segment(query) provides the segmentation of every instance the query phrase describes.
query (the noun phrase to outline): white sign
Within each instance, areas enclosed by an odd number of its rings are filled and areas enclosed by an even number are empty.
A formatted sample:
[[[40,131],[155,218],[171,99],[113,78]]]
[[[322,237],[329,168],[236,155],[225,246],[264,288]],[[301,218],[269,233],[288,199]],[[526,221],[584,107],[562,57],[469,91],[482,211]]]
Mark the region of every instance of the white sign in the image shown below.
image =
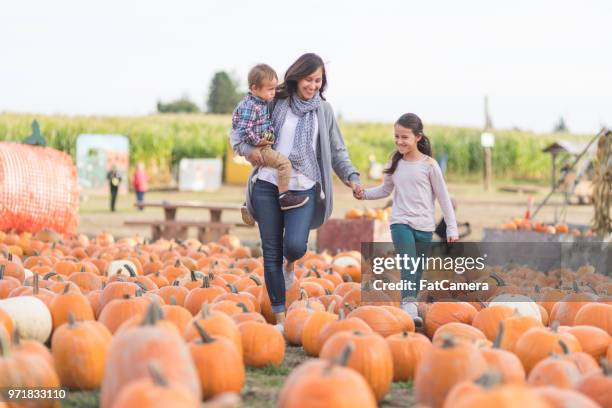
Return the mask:
[[[481,134],[481,145],[484,147],[492,147],[494,146],[495,138],[494,134],[486,132]]]
[[[222,167],[222,162],[220,158],[212,159],[181,159],[179,166],[179,191],[213,191],[217,190],[221,187]]]

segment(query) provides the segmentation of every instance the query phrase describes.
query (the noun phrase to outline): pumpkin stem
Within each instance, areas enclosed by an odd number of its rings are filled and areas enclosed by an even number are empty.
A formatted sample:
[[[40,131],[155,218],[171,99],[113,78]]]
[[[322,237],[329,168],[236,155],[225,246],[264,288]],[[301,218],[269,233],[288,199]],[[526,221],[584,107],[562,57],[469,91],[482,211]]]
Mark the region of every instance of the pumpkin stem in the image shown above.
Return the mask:
[[[586,283],[586,286],[590,288],[596,296],[597,294],[598,296],[598,292],[597,291],[591,283],[589,282],[590,283]]]
[[[330,313],[334,313],[334,311],[336,306],[336,302],[334,299],[329,305],[327,309],[327,312]]]
[[[208,288],[210,287],[209,278],[210,280],[209,276],[204,276],[202,282],[202,284],[201,288]]]
[[[580,291],[580,290],[576,281],[573,281],[572,284],[573,289],[575,293],[579,293]]]
[[[451,348],[456,346],[456,342],[454,340],[452,335],[450,334],[445,334],[443,337],[443,343],[441,346],[441,348]]]
[[[180,283],[178,279],[176,279],[174,280],[172,285],[175,286],[180,286]]]
[[[168,382],[167,380],[162,373],[160,368],[157,362],[155,361],[151,361],[148,365],[148,370],[154,383],[155,384],[161,387],[168,387]]]
[[[126,263],[123,265],[126,270],[127,270],[130,277],[136,277],[136,273],[132,267],[128,264]]]
[[[9,357],[11,353],[10,352],[10,347],[8,341],[8,340],[4,335],[0,333],[0,356],[5,357]]]
[[[600,361],[600,364],[602,368],[604,375],[609,376],[607,377],[612,377],[612,366],[611,361],[604,357],[602,357]]]
[[[353,280],[351,276],[347,273],[346,273],[342,275],[343,281],[346,282],[352,282]]]
[[[142,282],[138,281],[134,281],[134,282],[142,291],[143,292],[147,292],[148,290],[147,288]]]
[[[171,295],[169,299],[170,306],[171,305],[175,305],[177,304],[176,297],[173,295]]]
[[[215,341],[215,339],[210,336],[207,332],[200,324],[198,321],[194,321],[194,325],[196,329],[200,336],[203,343],[207,344],[211,343]]]
[[[346,367],[348,363],[348,361],[355,348],[353,343],[351,340],[346,346],[338,358],[335,363],[341,366]]]
[[[249,311],[246,305],[242,302],[238,302],[237,305],[237,306],[241,308],[243,313],[245,313],[249,312]]]
[[[15,327],[13,331],[13,343],[15,346],[19,346],[21,342],[21,338],[20,331],[18,327]]]
[[[122,296],[123,299],[130,299],[130,297],[131,297],[129,293],[124,293]]]
[[[179,258],[177,258],[174,266],[178,268],[179,267],[181,266],[181,262]]]
[[[501,344],[503,337],[505,329],[504,321],[500,321],[498,332],[493,344],[493,348],[497,349],[501,348]]]
[[[190,277],[192,282],[197,281],[197,278],[195,274],[195,271],[191,270],[190,273]]]
[[[43,280],[48,280],[52,277],[58,275],[56,272],[52,271],[50,272],[45,275],[44,274]]]
[[[74,315],[72,312],[69,312],[67,317],[68,321],[68,324],[70,328],[73,328],[75,326],[76,322]]]
[[[504,280],[498,275],[496,273],[492,273],[491,272],[490,277],[496,281],[497,286],[506,286],[506,284]]]
[[[570,352],[569,348],[566,343],[562,340],[558,340],[559,345],[560,344],[563,354],[566,355],[570,354]]]
[[[474,381],[474,383],[479,385],[487,389],[491,388],[501,383],[503,379],[501,373],[497,370],[493,369],[489,369],[483,374]]]
[[[300,287],[300,296],[299,300],[304,300],[304,299],[308,300],[308,295],[306,291],[305,291],[303,287]]]
[[[0,280],[4,279],[5,269],[5,265],[3,264],[1,265],[0,266]]]
[[[232,284],[230,283],[225,285],[230,289],[230,293],[235,294],[239,293],[238,292],[237,288]]]
[[[551,331],[555,333],[557,332],[560,324],[561,323],[557,320],[554,320],[550,326]]]
[[[257,285],[257,286],[261,286],[262,284],[262,283],[259,277],[254,274],[250,274],[252,275],[249,275],[249,278],[254,281]]]
[[[33,276],[33,293],[34,295],[38,295],[39,291],[39,277],[38,273],[35,273]]]
[[[534,290],[535,288],[535,292],[539,294],[540,292],[541,294],[541,289],[539,285],[536,284]]]
[[[324,291],[325,295],[329,296],[330,295],[332,294],[331,290],[329,288],[325,288]]]
[[[86,272],[86,270],[85,265],[82,265],[80,269],[80,272]]]
[[[70,288],[70,283],[66,283],[64,289],[62,293],[64,295],[68,293]]]
[[[141,323],[141,326],[155,325],[162,315],[162,311],[156,301],[152,301],[148,307],[143,320]]]
[[[345,318],[345,312],[343,308],[342,307],[339,311],[339,320],[344,320]]]

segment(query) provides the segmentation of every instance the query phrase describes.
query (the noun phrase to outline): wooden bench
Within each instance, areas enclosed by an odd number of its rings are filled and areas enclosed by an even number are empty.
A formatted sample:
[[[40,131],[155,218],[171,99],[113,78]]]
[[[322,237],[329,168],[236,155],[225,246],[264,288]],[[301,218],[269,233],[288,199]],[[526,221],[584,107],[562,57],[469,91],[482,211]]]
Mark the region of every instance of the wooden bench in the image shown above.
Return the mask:
[[[123,225],[130,226],[150,226],[152,230],[152,240],[156,240],[161,238],[168,239],[179,239],[183,240],[187,238],[189,228],[194,226],[197,230],[197,238],[202,242],[208,242],[215,241],[225,234],[230,233],[232,228],[237,227],[250,227],[246,225],[228,222],[199,221],[195,220],[133,220],[131,221],[125,221]]]

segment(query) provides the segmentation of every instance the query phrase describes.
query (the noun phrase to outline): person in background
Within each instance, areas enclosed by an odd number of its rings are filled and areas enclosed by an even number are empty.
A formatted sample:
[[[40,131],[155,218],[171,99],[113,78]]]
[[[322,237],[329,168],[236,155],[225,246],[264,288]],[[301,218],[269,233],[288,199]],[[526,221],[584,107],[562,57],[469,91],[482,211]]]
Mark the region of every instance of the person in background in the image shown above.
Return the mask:
[[[143,163],[139,162],[135,171],[133,181],[133,185],[136,195],[136,199],[138,204],[142,204],[144,200],[144,195],[148,188],[148,177]],[[139,210],[143,210],[143,206],[138,206]]]
[[[118,193],[118,190],[122,180],[122,177],[115,164],[113,164],[111,170],[107,174],[107,178],[109,182],[110,190],[110,208],[112,212],[115,212],[116,201]]]

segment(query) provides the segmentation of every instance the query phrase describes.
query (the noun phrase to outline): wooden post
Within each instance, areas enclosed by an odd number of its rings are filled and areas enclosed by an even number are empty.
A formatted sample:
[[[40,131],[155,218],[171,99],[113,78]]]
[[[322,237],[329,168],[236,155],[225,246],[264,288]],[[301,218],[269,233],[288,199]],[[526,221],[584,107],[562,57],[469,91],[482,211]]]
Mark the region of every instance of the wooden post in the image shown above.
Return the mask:
[[[491,147],[484,147],[484,185],[485,191],[489,191],[491,189],[492,173],[492,154]]]

